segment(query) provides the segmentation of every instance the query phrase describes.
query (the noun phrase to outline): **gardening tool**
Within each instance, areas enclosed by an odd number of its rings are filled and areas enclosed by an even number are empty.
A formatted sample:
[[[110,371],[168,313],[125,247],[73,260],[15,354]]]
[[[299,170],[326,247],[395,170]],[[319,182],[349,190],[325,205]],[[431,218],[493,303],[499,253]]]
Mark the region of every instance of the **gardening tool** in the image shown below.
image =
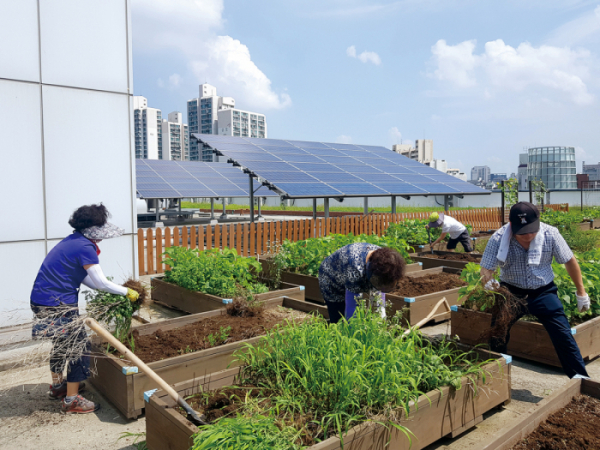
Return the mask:
[[[418,328],[426,323],[430,320],[438,316],[451,312],[451,307],[444,296],[434,307],[427,316],[416,324],[405,331],[404,334],[408,334],[413,330]],[[440,307],[440,306],[445,306],[446,310],[442,312],[435,314]]]
[[[430,251],[432,255],[434,252],[433,248],[431,244],[432,244],[430,230],[430,229],[427,225],[426,229],[427,228],[428,235],[429,241]]]
[[[132,352],[117,339],[105,329],[95,320],[91,318],[85,318],[84,323],[98,334],[109,342],[111,346],[118,350],[126,359],[134,363],[163,390],[181,407],[185,410],[190,421],[197,425],[207,425],[208,423],[195,411],[188,404],[172,387],[161,378],[151,369]]]

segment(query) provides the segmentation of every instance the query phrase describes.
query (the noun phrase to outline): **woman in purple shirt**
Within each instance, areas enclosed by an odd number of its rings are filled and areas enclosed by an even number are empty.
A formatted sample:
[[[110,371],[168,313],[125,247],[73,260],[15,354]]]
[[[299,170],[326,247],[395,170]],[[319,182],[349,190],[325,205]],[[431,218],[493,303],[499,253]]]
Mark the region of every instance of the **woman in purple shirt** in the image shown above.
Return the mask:
[[[104,204],[81,206],[73,214],[68,223],[74,228],[74,232],[59,243],[49,252],[42,264],[34,283],[30,299],[31,308],[36,317],[32,332],[33,339],[51,339],[53,346],[50,357],[50,367],[52,378],[49,394],[50,398],[62,400],[61,411],[66,414],[95,412],[100,406],[88,400],[77,393],[85,387],[81,382],[89,377],[89,341],[83,326],[76,320],[79,315],[78,302],[79,287],[82,283],[88,287],[126,296],[132,301],[137,300],[139,294],[135,291],[115,284],[106,279],[99,265],[100,250],[97,245],[101,240],[121,236],[125,231],[107,222],[109,214]],[[67,365],[67,375],[66,380],[62,374]]]

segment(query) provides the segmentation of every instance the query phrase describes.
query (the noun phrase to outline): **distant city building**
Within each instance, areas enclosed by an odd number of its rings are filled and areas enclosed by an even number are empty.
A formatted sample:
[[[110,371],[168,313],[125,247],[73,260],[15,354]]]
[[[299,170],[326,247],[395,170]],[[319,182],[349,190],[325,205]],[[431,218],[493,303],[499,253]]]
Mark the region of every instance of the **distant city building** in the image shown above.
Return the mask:
[[[493,173],[491,174],[490,175],[490,181],[494,183],[496,183],[502,181],[508,180],[507,174],[505,173]]]
[[[459,179],[463,181],[467,181],[467,177],[465,173],[460,171],[460,169],[452,168],[448,169],[447,169],[446,173]]]
[[[147,107],[147,99],[142,96],[133,96],[134,114],[134,127],[135,149],[135,155],[137,159],[162,159],[162,119],[161,110]]]
[[[428,165],[431,167],[444,173],[448,173],[447,172],[448,169],[446,160],[441,160],[433,159]]]
[[[408,144],[399,144],[393,145],[392,150],[409,158],[417,161],[421,163],[426,164],[430,163],[433,159],[433,140],[428,140],[420,139],[415,141],[415,146],[413,147]]]
[[[182,113],[178,112],[171,112],[168,116],[168,120],[163,120],[162,125],[163,147],[163,159],[168,160],[177,160],[181,161],[190,159],[189,150],[189,136],[188,125],[182,123]]]
[[[600,163],[596,164],[586,164],[584,160],[582,163],[582,174],[586,174],[590,177],[587,181],[593,181],[600,180]]]
[[[528,161],[529,157],[528,153],[519,154],[519,162],[517,175],[518,185],[519,190],[529,190],[528,183],[528,177],[527,173]]]
[[[471,169],[471,176],[470,180],[476,181],[477,180],[481,180],[484,184],[490,182],[490,168],[487,166],[476,166]]]
[[[577,189],[575,150],[574,147],[539,147],[539,148],[528,148],[528,180],[539,180],[543,181],[547,189]]]
[[[188,100],[187,105],[188,122],[190,136],[195,133],[202,134],[215,134],[246,137],[267,138],[267,128],[265,115],[247,111],[235,109],[235,100],[231,97],[218,97],[216,87],[206,83],[199,86],[199,98]],[[190,160],[212,161],[213,157],[212,151],[202,150],[194,139],[190,139]]]

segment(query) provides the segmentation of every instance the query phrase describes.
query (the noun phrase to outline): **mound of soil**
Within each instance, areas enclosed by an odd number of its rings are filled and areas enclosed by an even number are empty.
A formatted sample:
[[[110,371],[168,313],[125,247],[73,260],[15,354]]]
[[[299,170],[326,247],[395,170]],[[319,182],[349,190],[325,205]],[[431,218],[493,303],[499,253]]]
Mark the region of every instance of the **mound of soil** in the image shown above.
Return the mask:
[[[434,275],[419,277],[405,277],[400,280],[392,294],[407,297],[414,297],[464,286],[467,284],[457,274],[445,273],[434,274]]]
[[[560,449],[577,450],[600,449],[600,435],[598,431],[600,424],[600,400],[585,395],[581,395],[574,398],[567,406],[553,414],[532,433],[513,447],[512,450],[551,450]]]
[[[226,314],[213,317],[172,330],[164,331],[160,329],[150,335],[140,335],[136,329],[132,334],[134,338],[134,353],[144,362],[148,363],[225,344],[240,341],[264,334],[278,324],[284,323],[286,319],[302,320],[308,316],[304,313],[286,308],[265,309],[250,317],[231,316]],[[125,346],[131,349],[130,343],[126,341]]]
[[[450,254],[433,254],[423,255],[424,257],[438,259],[453,260],[466,262],[470,262],[481,263],[481,255],[475,255],[471,253],[454,253]]]
[[[259,393],[261,389],[249,386],[242,387],[229,387],[222,389],[198,394],[186,399],[189,405],[196,411],[205,415],[208,421],[211,422],[224,416],[235,417],[235,412],[244,406],[246,398],[265,397]],[[188,415],[183,409],[179,407],[179,412],[184,416]]]

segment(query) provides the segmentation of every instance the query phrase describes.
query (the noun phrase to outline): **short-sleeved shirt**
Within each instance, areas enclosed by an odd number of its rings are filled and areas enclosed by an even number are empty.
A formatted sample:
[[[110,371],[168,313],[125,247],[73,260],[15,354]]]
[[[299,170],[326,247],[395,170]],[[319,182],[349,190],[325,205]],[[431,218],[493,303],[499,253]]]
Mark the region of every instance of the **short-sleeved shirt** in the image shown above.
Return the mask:
[[[444,215],[444,219],[442,225],[442,233],[449,233],[451,239],[457,239],[461,234],[467,230],[465,226],[461,223],[455,219],[447,215]]]
[[[56,245],[49,253],[42,264],[34,283],[30,299],[31,304],[45,306],[57,306],[61,304],[76,304],[78,300],[78,290],[87,273],[83,266],[91,264],[100,264],[95,244],[78,232],[74,232]]]
[[[507,257],[505,263],[501,263],[497,258],[498,252],[502,238],[507,229],[507,225],[498,230],[489,240],[481,261],[481,266],[489,270],[495,270],[500,264],[501,270],[500,279],[504,282],[523,289],[536,289],[547,285],[553,281],[552,261],[554,257],[557,263],[564,264],[573,258],[573,254],[568,245],[557,229],[544,223],[540,223],[540,229],[537,233],[543,233],[544,241],[539,265],[529,265],[529,253],[517,241],[513,235],[510,242]]]
[[[326,258],[322,263],[319,269],[319,284],[324,298],[329,302],[341,302],[345,300],[345,291],[347,290],[356,294],[367,293],[375,289],[367,278],[366,269],[366,259],[369,252],[381,248],[376,245],[365,243],[348,244]]]

